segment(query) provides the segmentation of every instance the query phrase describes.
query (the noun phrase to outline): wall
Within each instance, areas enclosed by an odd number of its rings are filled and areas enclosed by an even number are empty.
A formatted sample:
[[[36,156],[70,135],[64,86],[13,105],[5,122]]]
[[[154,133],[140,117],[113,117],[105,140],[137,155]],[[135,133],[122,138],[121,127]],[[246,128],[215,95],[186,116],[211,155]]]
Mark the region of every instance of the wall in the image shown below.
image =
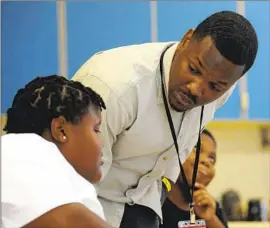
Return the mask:
[[[254,66],[249,73],[248,89],[250,93],[250,114],[249,112],[251,118],[259,118],[270,119],[270,109],[269,105],[270,91],[270,65],[269,67],[270,54],[270,1],[260,2],[246,1],[246,10],[247,16],[256,29],[257,34],[259,39],[259,44],[258,55]]]
[[[57,54],[57,35],[56,2],[1,2],[2,10],[2,108],[4,113],[10,105],[15,92],[27,82],[38,75],[46,75],[58,72]],[[68,73],[70,78],[81,64],[94,53],[102,50],[124,45],[147,42],[151,42],[150,9],[150,2],[75,2],[67,2]],[[250,94],[250,108],[249,116],[253,119],[270,119],[269,97],[270,93],[270,77],[269,66],[270,50],[269,46],[270,32],[270,2],[258,2],[246,1],[246,14],[257,30],[260,45],[257,60],[255,65],[248,75],[248,87]],[[158,37],[159,41],[179,40],[189,28],[194,28],[202,20],[210,14],[222,10],[236,10],[236,1],[220,1],[213,3],[202,1],[157,1]],[[240,114],[238,89],[236,89],[228,103],[217,112],[216,118],[239,118]],[[260,101],[264,104],[259,106]]]
[[[54,74],[58,72],[57,55],[57,39],[56,16],[56,2],[1,2],[2,19],[1,40],[2,53],[1,64],[1,69],[2,83],[1,88],[2,102],[1,104],[2,112],[6,112],[7,108],[11,105],[12,100],[17,90],[38,75],[45,75]]]
[[[99,51],[121,46],[141,43],[150,42],[150,13],[149,2],[145,1],[139,2],[76,2],[67,2],[67,13],[68,35],[68,47],[69,59],[68,63],[69,69],[69,75],[72,76],[83,63],[93,54]]]
[[[208,126],[211,131],[216,138],[218,145],[217,155],[216,174],[215,178],[209,187],[210,192],[216,197],[220,196],[224,190],[232,188],[239,191],[244,201],[248,200],[250,198],[261,198],[268,202],[270,199],[270,156],[269,149],[263,149],[260,140],[260,128],[261,124],[257,123],[216,123],[214,122]],[[270,123],[265,125],[270,127]]]

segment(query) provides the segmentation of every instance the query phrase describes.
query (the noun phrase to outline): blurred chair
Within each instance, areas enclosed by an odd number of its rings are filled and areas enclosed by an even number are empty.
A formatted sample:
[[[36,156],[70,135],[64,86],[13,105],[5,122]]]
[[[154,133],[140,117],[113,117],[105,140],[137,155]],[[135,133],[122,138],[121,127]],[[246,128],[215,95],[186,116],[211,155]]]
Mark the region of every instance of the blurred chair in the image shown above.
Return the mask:
[[[228,221],[242,221],[243,219],[243,211],[241,205],[241,199],[238,193],[234,190],[228,190],[222,194],[221,199],[221,203],[224,211],[227,217]]]

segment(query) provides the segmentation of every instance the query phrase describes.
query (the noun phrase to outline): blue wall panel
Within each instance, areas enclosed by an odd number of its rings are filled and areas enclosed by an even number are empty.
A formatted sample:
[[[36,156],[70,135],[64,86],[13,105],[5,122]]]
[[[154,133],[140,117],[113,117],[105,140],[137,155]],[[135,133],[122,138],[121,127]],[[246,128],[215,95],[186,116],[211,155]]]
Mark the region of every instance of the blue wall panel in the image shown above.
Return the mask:
[[[34,78],[39,75],[45,75],[57,73],[57,40],[56,17],[56,6],[55,2],[1,2],[2,10],[2,29],[1,38],[2,56],[1,60],[2,90],[2,112],[6,112],[7,109],[11,104],[13,98],[18,89]]]
[[[250,109],[249,114],[250,118],[257,119],[270,119],[270,42],[270,1],[258,2],[246,1],[246,15],[247,17],[255,27],[258,37],[259,42],[259,46],[257,58],[254,66],[248,74],[248,88],[250,96]]]
[[[208,16],[216,12],[223,10],[227,10],[236,11],[236,3],[233,1],[218,1],[214,2],[206,1],[159,1],[158,4],[158,33],[159,41],[180,40],[185,33],[191,28],[195,28],[198,24]]]
[[[58,73],[57,54],[57,35],[56,2],[18,2],[1,2],[2,8],[2,32],[1,36],[2,48],[2,67],[1,71],[2,79],[2,112],[6,112],[11,103],[13,97],[17,90],[36,76]],[[126,45],[149,42],[151,34],[150,21],[150,2],[67,2],[68,56],[68,62],[69,78],[73,75],[80,66],[94,53],[106,49]],[[270,119],[269,99],[270,95],[270,68],[269,64],[270,54],[270,2],[258,2],[246,1],[246,15],[255,27],[259,40],[259,50],[255,65],[248,74],[248,86],[250,97],[250,107],[249,116],[253,119]],[[180,40],[188,29],[196,27],[198,23],[212,13],[222,10],[236,10],[236,1],[207,2],[199,1],[158,1],[158,37],[160,41]],[[216,114],[216,118],[240,118],[240,104],[238,86],[230,99]]]
[[[107,2],[67,2],[68,24],[68,48],[69,58],[68,62],[69,68],[69,74],[71,78],[81,65],[93,54],[101,50],[109,49],[114,47],[133,44],[148,42],[150,41],[150,2]]]

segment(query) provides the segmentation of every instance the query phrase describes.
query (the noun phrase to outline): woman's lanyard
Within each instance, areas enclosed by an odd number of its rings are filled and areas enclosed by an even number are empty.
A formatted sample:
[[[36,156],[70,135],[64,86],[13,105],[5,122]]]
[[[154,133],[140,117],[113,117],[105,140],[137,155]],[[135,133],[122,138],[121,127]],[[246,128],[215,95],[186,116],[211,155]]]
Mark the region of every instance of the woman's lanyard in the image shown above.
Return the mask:
[[[178,158],[179,165],[181,170],[181,174],[183,181],[184,190],[187,194],[189,199],[190,215],[190,222],[191,224],[195,224],[195,217],[194,208],[193,197],[195,182],[197,174],[198,166],[199,162],[200,152],[201,143],[200,136],[203,116],[204,106],[201,107],[200,124],[200,125],[196,149],[196,155],[193,172],[191,190],[190,188],[180,159],[179,150],[177,139],[174,126],[171,115],[165,89],[164,76],[163,61],[165,53],[173,44],[170,44],[162,53],[160,59],[160,70],[162,87],[162,91],[164,103],[168,121],[170,127],[171,133],[174,143]]]

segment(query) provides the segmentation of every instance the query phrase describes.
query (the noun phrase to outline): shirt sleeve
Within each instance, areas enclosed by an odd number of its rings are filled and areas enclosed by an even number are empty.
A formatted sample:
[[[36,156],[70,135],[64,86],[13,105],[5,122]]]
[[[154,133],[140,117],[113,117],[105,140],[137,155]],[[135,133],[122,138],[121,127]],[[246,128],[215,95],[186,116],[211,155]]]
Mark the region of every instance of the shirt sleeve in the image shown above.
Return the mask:
[[[175,151],[175,155],[171,160],[164,174],[165,178],[166,177],[175,183],[180,173],[179,161],[178,160],[176,152]],[[180,151],[179,151],[181,163],[183,164],[196,144],[198,139],[198,134],[193,135],[195,136],[190,137],[190,138],[186,144],[186,146]]]
[[[102,121],[100,129],[103,145],[103,157],[104,163],[102,166],[102,180],[104,179],[108,172],[112,164],[112,149],[113,145],[116,141],[117,137],[124,131],[132,124],[132,114],[129,113],[125,107],[125,105],[121,102],[121,98],[106,84],[98,77],[91,75],[87,73],[78,71],[78,72],[73,79],[81,82],[83,85],[91,88],[101,96],[104,101],[107,109],[102,111]]]
[[[80,203],[80,200],[74,191],[71,183],[65,175],[65,168],[64,170],[60,163],[58,167],[45,165],[45,163],[29,161],[27,162],[10,162],[3,164],[2,171],[2,183],[1,187],[2,193],[1,205],[2,209],[2,222],[4,227],[9,228],[21,227],[40,217],[43,214],[59,206],[75,202]]]

